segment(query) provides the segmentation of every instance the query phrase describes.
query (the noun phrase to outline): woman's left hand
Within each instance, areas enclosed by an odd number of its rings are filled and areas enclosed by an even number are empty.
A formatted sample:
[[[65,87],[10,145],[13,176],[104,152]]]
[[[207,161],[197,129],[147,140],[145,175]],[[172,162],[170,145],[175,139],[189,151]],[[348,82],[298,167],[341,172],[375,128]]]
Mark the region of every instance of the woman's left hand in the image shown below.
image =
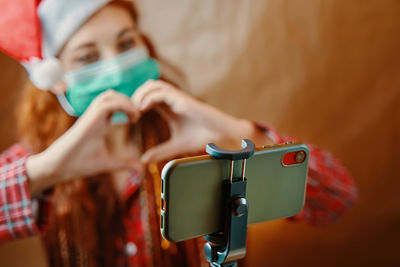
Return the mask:
[[[241,139],[247,138],[259,145],[271,144],[271,140],[264,134],[259,132],[250,121],[233,117],[211,106],[197,100],[168,83],[161,81],[154,81],[152,80],[147,82],[136,91],[132,97],[133,102],[140,113],[143,113],[151,109],[158,111],[167,121],[169,125],[171,134],[171,138],[167,141],[146,151],[142,157],[142,162],[156,162],[170,158],[185,153],[194,153],[199,152],[205,149],[206,144],[212,142],[223,148],[230,149],[238,149]]]

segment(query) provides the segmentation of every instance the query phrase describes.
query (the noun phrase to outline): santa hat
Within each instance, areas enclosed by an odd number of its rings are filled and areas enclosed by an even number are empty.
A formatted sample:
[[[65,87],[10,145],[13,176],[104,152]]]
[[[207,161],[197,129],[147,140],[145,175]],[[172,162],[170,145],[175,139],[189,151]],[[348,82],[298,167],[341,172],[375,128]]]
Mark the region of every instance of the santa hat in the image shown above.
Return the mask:
[[[0,17],[0,50],[17,60],[26,67],[29,73],[30,80],[39,88],[45,90],[49,89],[59,81],[63,75],[63,71],[60,64],[56,56],[70,36],[94,13],[106,4],[112,0],[4,0],[0,0],[0,5],[2,9]]]

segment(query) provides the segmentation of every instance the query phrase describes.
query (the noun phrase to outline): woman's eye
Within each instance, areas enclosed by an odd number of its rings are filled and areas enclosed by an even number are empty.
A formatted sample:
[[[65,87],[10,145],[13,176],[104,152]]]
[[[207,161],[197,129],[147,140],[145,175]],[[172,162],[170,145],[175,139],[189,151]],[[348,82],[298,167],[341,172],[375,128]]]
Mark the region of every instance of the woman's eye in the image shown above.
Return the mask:
[[[118,43],[118,48],[120,51],[121,52],[125,51],[133,47],[134,47],[135,43],[134,39],[127,39],[125,40],[124,40]]]
[[[87,64],[95,62],[99,59],[98,53],[90,53],[77,57],[76,61],[81,64]]]

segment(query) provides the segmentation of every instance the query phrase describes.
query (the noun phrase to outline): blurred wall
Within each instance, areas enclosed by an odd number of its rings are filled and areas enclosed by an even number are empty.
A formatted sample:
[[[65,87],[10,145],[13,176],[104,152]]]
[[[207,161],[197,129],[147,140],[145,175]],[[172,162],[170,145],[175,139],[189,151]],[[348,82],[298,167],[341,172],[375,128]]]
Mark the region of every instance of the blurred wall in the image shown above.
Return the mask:
[[[400,126],[400,18],[400,2],[395,0],[374,1],[314,0],[284,0],[254,1],[236,0],[170,1],[138,0],[142,17],[141,26],[154,41],[162,56],[181,67],[187,76],[189,84],[188,91],[210,103],[234,115],[272,124],[281,132],[297,136],[306,142],[310,142],[330,151],[348,167],[357,183],[360,195],[359,203],[336,224],[325,227],[313,227],[300,223],[289,223],[283,220],[253,226],[249,228],[247,266],[277,266],[400,265],[399,247],[400,237],[400,195],[397,191],[400,185],[397,173]],[[13,62],[4,56],[0,56],[1,104],[0,116],[2,149],[14,141],[11,108],[24,77]],[[12,244],[0,246],[0,260],[10,253]]]
[[[3,150],[11,144],[17,140],[16,134],[15,119],[15,111],[14,109],[22,88],[25,83],[27,75],[23,69],[18,63],[7,56],[0,52],[0,122],[0,149]]]

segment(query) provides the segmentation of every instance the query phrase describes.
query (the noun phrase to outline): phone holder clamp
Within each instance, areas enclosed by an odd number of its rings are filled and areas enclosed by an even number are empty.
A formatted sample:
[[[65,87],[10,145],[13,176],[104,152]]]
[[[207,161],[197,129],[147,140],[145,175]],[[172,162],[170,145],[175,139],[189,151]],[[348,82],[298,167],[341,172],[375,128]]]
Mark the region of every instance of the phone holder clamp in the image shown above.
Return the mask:
[[[205,254],[208,261],[212,267],[232,267],[237,266],[237,260],[243,258],[246,254],[247,219],[248,215],[248,204],[246,198],[246,184],[247,180],[245,174],[246,160],[254,154],[255,146],[251,140],[247,139],[242,139],[242,150],[226,150],[221,148],[210,142],[206,147],[206,152],[218,159],[226,159],[231,160],[230,165],[230,170],[229,179],[224,181],[224,224],[221,232],[203,236],[208,241],[205,245]],[[234,167],[234,161],[242,159],[242,168],[241,177],[233,177]]]

